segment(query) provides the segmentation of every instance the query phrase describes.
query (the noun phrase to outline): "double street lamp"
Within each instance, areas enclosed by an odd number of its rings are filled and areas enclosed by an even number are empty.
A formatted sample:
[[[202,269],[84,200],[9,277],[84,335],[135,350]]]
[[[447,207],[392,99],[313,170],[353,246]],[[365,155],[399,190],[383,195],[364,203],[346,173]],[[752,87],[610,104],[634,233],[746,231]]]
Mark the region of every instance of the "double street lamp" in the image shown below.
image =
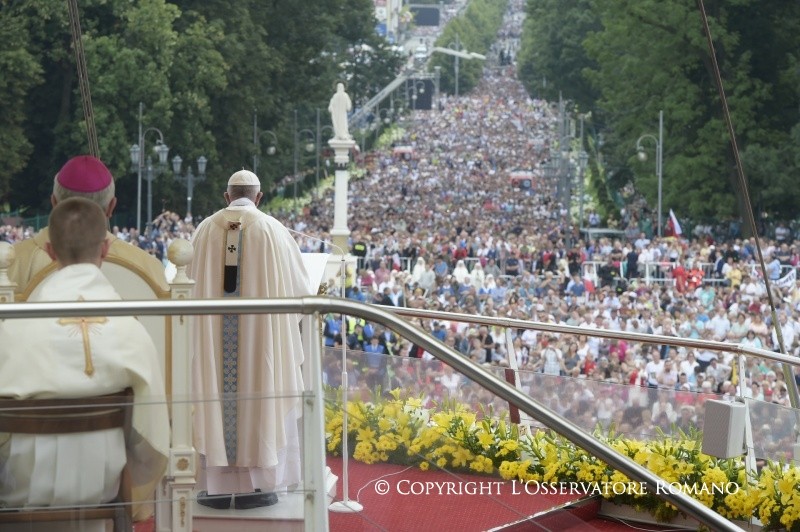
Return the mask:
[[[274,155],[276,152],[276,148],[278,141],[276,134],[274,132],[267,130],[259,131],[257,125],[257,114],[254,109],[253,118],[253,143],[254,147],[253,158],[253,173],[258,175],[258,168],[260,148],[260,141],[261,135],[266,135],[270,137],[271,142],[266,151],[267,155]]]
[[[460,57],[457,55],[455,55],[454,60],[454,66],[455,88],[455,97],[457,98],[459,95],[459,61]],[[456,38],[455,42],[452,42],[447,46],[451,49],[457,52],[461,51],[460,35],[456,33]]]
[[[418,95],[425,94],[425,82],[423,81],[411,79],[413,80],[409,80],[413,83],[411,90],[412,110],[417,110],[417,103]]]
[[[334,130],[331,125],[321,126],[321,112],[318,107],[316,110],[316,133],[314,137],[315,141],[316,163],[315,173],[316,179],[316,187],[319,187],[321,155],[322,155],[322,136],[327,130],[331,135],[332,138],[334,134]]]
[[[588,162],[588,155],[586,151],[582,149],[578,156],[578,167],[579,189],[580,196],[579,201],[579,221],[578,226],[580,230],[584,225],[584,210],[585,188],[585,172]]]
[[[556,197],[565,209],[569,210],[570,198],[570,177],[572,162],[570,159],[570,151],[568,148],[568,142],[573,137],[567,136],[563,136],[557,149],[551,149],[550,156],[552,168],[549,176],[557,178],[557,188]]]
[[[303,150],[307,153],[315,152],[315,185],[318,189],[320,180],[322,149],[322,136],[327,130],[333,137],[333,127],[329,125],[322,126],[321,121],[321,110],[317,107],[316,116],[315,131],[310,129],[299,129],[296,109],[294,113],[294,132],[293,136],[294,142],[293,158],[294,164],[295,202],[297,198],[297,180],[301,143]]]
[[[303,147],[307,153],[313,152],[318,144],[315,133],[309,129],[298,129],[298,112],[296,108],[294,111],[293,132],[293,173],[292,177],[293,187],[293,202],[297,210],[298,192],[298,180],[299,182],[298,172],[300,145],[300,136],[304,135],[306,142]]]
[[[460,36],[457,33],[455,41],[450,43],[447,48],[439,47],[434,47],[431,52],[438,52],[453,56],[454,56],[455,96],[459,97],[459,60],[463,58],[467,60],[478,59],[484,60],[487,58],[484,55],[473,52],[467,52],[461,48]]]
[[[164,141],[164,135],[158,128],[152,127],[144,129],[142,122],[143,103],[139,102],[139,125],[138,143],[133,145],[130,149],[130,158],[137,174],[137,210],[136,229],[141,232],[141,211],[142,177],[148,181],[147,215],[148,224],[152,223],[152,181],[160,175],[166,168],[169,149]],[[158,158],[157,166],[153,166],[150,155],[147,159],[147,164],[145,168],[145,136],[151,132],[156,132],[159,137],[154,148]]]
[[[183,160],[177,154],[172,160],[172,165],[175,179],[187,187],[187,206],[186,219],[192,218],[192,201],[194,186],[197,183],[206,180],[206,172],[207,160],[203,155],[196,160],[198,175],[193,174],[191,164],[187,169],[186,175],[181,174],[181,168]]]
[[[656,165],[657,187],[657,233],[660,238],[662,235],[662,192],[663,170],[663,111],[659,111],[659,123],[658,138],[651,134],[644,134],[640,136],[636,143],[637,155],[638,159],[643,162],[647,160],[647,155],[641,142],[646,139],[654,142],[656,150]]]
[[[382,125],[386,125],[388,126],[391,122],[394,115],[394,108],[383,108],[377,110],[375,118],[372,123],[371,127],[375,132],[375,142],[377,145],[378,136],[382,128]]]

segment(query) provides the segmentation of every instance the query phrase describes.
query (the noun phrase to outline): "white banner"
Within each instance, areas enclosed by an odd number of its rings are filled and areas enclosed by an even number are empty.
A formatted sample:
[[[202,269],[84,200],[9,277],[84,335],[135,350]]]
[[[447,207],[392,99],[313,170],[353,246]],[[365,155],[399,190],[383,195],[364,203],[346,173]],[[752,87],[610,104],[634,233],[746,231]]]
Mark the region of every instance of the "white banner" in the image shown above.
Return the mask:
[[[783,289],[790,288],[795,284],[796,280],[796,269],[792,268],[787,274],[778,280],[773,282],[772,285],[779,288]]]

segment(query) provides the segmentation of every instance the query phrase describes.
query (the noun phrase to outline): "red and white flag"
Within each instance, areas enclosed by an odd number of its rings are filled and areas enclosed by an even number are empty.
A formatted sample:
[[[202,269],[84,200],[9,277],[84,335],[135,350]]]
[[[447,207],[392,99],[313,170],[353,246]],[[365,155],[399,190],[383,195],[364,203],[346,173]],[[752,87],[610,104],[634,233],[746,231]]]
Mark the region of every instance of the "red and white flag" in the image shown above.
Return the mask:
[[[672,209],[670,209],[669,214],[669,219],[667,223],[667,232],[672,236],[678,237],[682,234],[682,230],[680,225]]]

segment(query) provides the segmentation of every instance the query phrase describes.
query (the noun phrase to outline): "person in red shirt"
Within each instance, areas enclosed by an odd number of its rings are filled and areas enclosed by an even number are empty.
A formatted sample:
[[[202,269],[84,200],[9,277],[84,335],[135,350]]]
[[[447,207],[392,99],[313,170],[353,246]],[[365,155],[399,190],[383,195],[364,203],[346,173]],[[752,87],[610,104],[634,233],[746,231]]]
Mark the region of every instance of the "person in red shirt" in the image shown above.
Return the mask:
[[[691,269],[688,275],[688,290],[692,291],[696,290],[700,286],[701,286],[703,281],[704,275],[703,270],[696,266]]]
[[[580,367],[581,367],[581,373],[587,377],[591,376],[593,372],[597,366],[594,356],[591,352],[588,352],[585,357],[583,362]]]
[[[672,271],[672,277],[675,281],[676,290],[682,294],[686,291],[688,274],[682,263],[678,262]]]

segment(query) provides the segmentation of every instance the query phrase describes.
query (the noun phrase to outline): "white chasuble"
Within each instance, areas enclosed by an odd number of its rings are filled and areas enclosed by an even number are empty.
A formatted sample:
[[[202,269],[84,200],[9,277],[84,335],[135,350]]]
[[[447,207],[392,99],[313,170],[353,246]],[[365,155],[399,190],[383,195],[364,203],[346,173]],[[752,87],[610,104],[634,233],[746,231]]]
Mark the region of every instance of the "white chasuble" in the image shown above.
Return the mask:
[[[252,492],[256,487],[265,491],[299,482],[300,468],[297,422],[303,385],[301,367],[304,358],[297,315],[230,315],[196,316],[194,323],[193,348],[193,391],[196,400],[194,413],[195,445],[206,465],[198,483],[211,493]],[[230,206],[205,219],[194,234],[195,258],[189,267],[189,274],[196,282],[195,298],[287,298],[314,295],[298,246],[286,228],[273,218],[261,212],[250,202],[238,200]]]

